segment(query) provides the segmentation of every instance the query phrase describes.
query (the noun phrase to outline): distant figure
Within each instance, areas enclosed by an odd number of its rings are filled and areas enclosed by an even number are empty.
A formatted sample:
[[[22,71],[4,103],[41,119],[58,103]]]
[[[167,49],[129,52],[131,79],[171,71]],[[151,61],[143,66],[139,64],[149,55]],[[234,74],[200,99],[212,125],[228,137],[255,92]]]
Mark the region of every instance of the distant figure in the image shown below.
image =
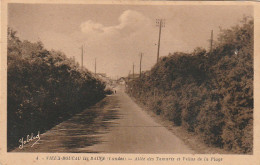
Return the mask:
[[[116,90],[114,92],[116,95]]]

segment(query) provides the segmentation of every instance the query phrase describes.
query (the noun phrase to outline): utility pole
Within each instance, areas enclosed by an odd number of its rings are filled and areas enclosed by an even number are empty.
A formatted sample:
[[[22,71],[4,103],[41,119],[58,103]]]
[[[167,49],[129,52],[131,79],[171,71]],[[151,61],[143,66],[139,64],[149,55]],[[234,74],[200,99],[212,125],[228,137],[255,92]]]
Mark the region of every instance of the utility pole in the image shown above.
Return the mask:
[[[84,49],[83,44],[81,48],[82,49],[81,56],[81,64],[83,70],[83,61]]]
[[[160,27],[159,28],[159,37],[158,42],[157,57],[157,63],[159,60],[160,46],[161,32],[161,28],[164,27],[165,27],[165,20],[163,19],[156,19],[156,26]]]
[[[212,53],[213,45],[213,30],[211,30],[211,34],[210,45],[210,55]]]
[[[95,59],[95,77],[96,75],[96,57]]]
[[[142,69],[141,71],[142,63],[142,59],[143,53],[141,51],[140,60],[140,73],[139,77],[141,78],[141,73]]]
[[[75,65],[75,56],[73,56],[72,60]]]
[[[133,62],[133,80],[134,78],[134,66],[135,66]]]
[[[128,82],[126,83],[129,83],[130,75],[131,75],[131,71],[130,69],[128,76]]]

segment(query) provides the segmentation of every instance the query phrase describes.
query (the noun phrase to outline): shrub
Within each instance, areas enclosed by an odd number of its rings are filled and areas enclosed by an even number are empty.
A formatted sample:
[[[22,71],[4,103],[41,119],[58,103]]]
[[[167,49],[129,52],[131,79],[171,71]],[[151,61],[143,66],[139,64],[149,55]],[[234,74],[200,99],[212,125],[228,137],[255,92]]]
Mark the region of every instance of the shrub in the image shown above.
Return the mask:
[[[67,58],[62,52],[45,50],[41,42],[33,43],[26,41],[22,41],[16,36],[16,32],[9,28],[8,31],[8,51],[7,55],[8,59],[8,67],[7,74],[8,78],[7,97],[7,103],[8,151],[19,144],[19,139],[31,133],[43,132],[49,129],[56,124],[76,113],[82,110],[86,107],[97,102],[99,100],[104,97],[104,92],[105,84],[92,76],[89,71],[81,69],[77,63],[71,59]]]
[[[151,103],[150,109],[156,113],[164,116],[176,125],[180,125],[189,131],[197,133],[204,139],[205,143],[241,153],[248,153],[252,152],[253,140],[253,47],[253,32],[254,28],[253,20],[249,19],[244,19],[240,24],[229,29],[221,29],[218,39],[212,52],[207,52],[202,48],[195,48],[192,53],[185,53],[177,52],[161,58],[158,63],[154,65],[151,71],[147,71],[142,78],[138,78],[129,82],[127,92],[132,96],[137,98],[144,104]],[[152,91],[156,89],[157,96]]]

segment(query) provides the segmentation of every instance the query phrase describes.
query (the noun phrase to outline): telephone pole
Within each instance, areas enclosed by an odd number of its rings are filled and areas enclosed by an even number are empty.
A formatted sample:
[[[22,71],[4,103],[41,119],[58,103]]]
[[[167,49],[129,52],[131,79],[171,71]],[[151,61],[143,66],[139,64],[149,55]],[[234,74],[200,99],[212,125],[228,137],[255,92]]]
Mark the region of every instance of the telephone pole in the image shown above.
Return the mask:
[[[96,75],[96,57],[95,59],[95,77]]]
[[[131,70],[130,69],[128,76],[128,82],[126,83],[129,83],[130,78],[131,74]]]
[[[134,78],[134,66],[135,66],[133,62],[133,80]]]
[[[83,44],[81,47],[82,52],[81,50],[81,66],[83,70],[83,61],[84,49]]]
[[[164,27],[165,27],[165,20],[163,19],[156,19],[156,26],[160,27],[159,28],[159,37],[158,42],[157,57],[157,63],[159,60],[160,46],[161,32],[161,28]]]
[[[212,53],[213,45],[213,30],[211,30],[211,34],[210,45],[210,55]]]
[[[141,51],[140,58],[140,73],[139,77],[141,78],[141,73],[142,69],[141,71],[142,63],[142,59],[143,53]]]

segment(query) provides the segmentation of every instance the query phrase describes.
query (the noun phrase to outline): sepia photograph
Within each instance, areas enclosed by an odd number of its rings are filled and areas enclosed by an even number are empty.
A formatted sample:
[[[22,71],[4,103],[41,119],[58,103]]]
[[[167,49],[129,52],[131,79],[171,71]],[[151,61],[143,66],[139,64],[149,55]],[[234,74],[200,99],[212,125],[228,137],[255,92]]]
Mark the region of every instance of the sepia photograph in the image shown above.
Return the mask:
[[[254,123],[254,7],[250,5],[180,5],[116,4],[111,3],[97,4],[35,3],[7,3],[7,101],[6,105],[7,143],[5,150],[9,153],[90,153],[131,154],[204,154],[253,155]]]

